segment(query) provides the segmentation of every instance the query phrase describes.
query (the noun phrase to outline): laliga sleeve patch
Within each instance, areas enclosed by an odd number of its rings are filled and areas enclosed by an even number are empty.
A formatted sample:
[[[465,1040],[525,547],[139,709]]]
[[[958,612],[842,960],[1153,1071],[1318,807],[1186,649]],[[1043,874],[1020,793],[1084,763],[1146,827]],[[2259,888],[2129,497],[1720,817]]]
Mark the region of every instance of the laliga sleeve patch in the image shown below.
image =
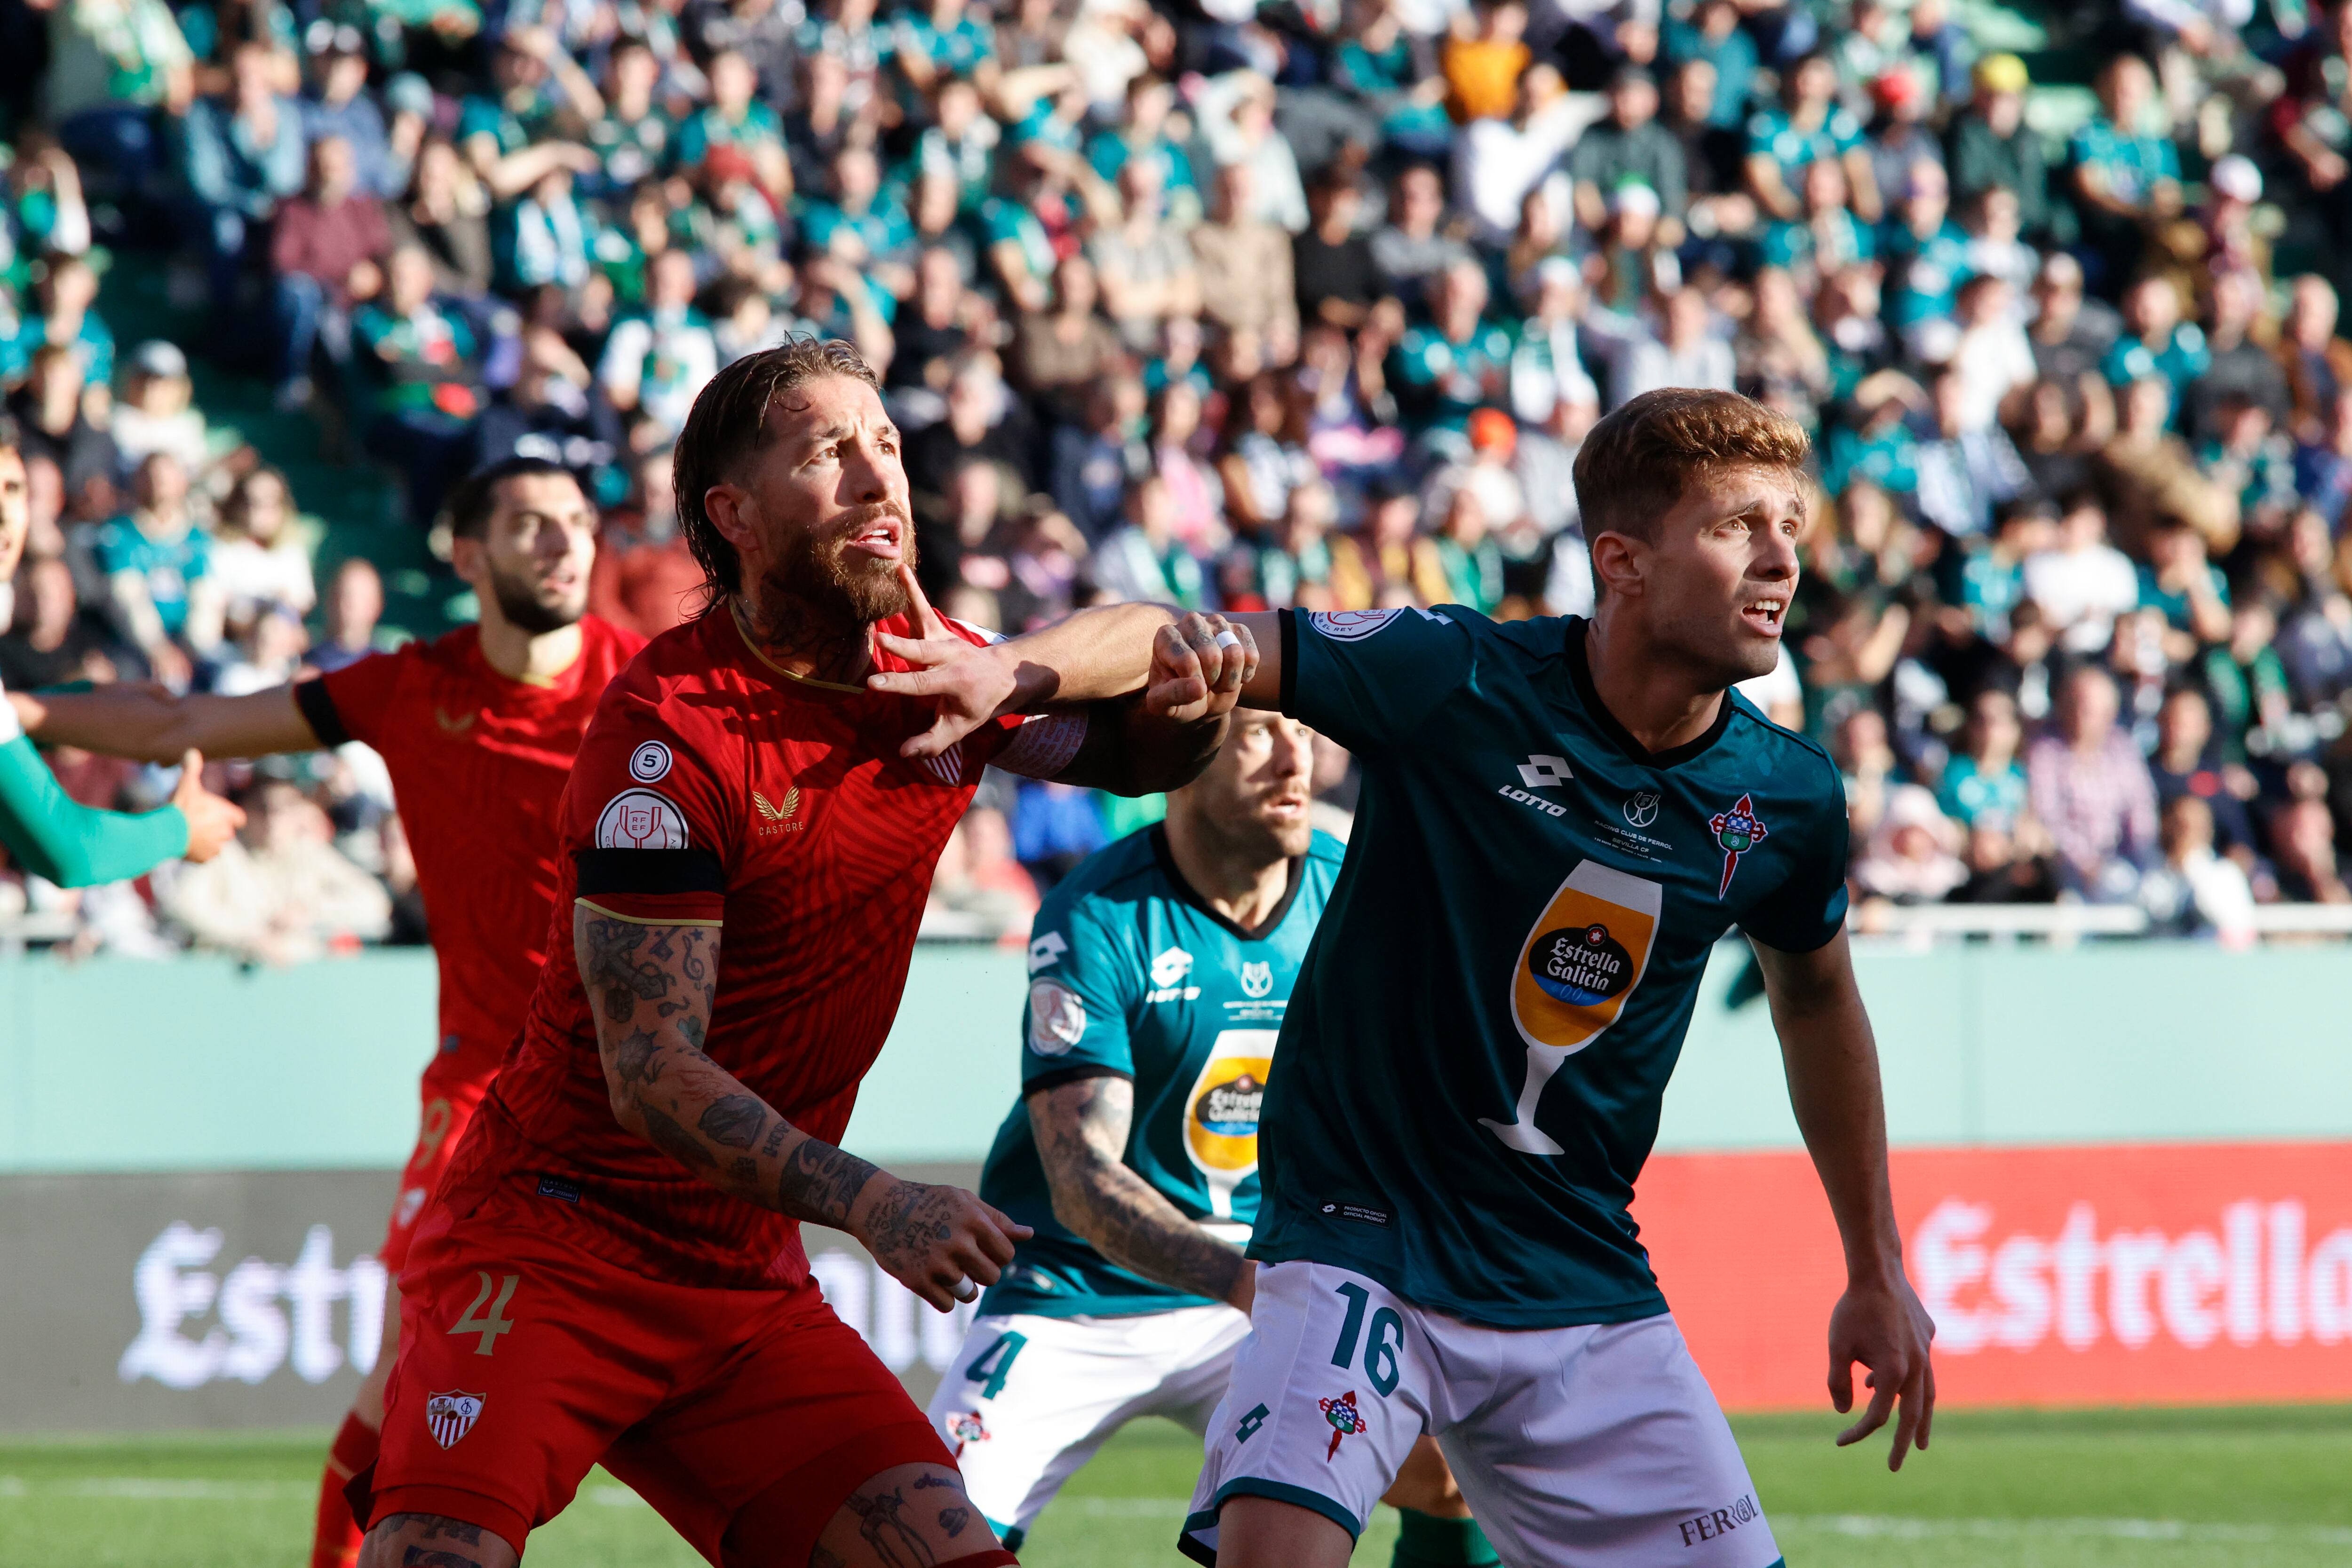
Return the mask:
[[[600,813],[596,827],[596,846],[606,849],[680,850],[688,847],[688,827],[677,807],[663,795],[648,789],[629,789],[615,796]]]
[[[1307,619],[1315,631],[1328,640],[1345,643],[1364,640],[1384,629],[1402,612],[1399,608],[1366,611],[1310,612]]]
[[[1052,979],[1039,979],[1031,985],[1029,1045],[1040,1056],[1055,1057],[1066,1054],[1084,1036],[1087,1021],[1083,1002],[1074,992]]]
[[[651,784],[666,777],[672,765],[672,753],[665,744],[657,740],[647,740],[635,748],[630,758],[629,771],[633,779],[642,784]]]

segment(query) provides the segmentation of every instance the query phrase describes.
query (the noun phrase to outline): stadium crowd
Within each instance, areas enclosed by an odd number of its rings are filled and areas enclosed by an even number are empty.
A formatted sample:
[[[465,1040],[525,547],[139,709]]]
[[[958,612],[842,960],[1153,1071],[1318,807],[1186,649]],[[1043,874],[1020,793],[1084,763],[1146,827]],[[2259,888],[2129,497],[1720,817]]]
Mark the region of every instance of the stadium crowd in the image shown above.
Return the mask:
[[[279,411],[398,475],[408,526],[426,531],[453,477],[518,451],[573,466],[606,512],[592,608],[650,632],[690,612],[700,578],[675,528],[667,451],[697,392],[722,363],[795,332],[847,338],[877,366],[905,437],[927,590],[949,614],[1008,632],[1110,598],[1235,609],[1364,610],[1459,602],[1498,616],[1589,612],[1593,598],[1570,469],[1598,414],[1661,384],[1738,388],[1801,419],[1815,435],[1820,488],[1780,670],[1748,695],[1830,748],[1847,779],[1858,911],[1937,901],[2137,903],[2168,932],[2239,934],[2256,901],[2352,901],[2336,848],[2351,821],[2352,343],[2338,332],[2339,291],[2352,285],[2352,0],[2147,0],[2018,12],[1961,0],[0,0],[0,375],[34,477],[35,536],[0,646],[7,685],[132,678],[234,694],[355,659],[392,633],[364,544],[318,583],[308,497],[197,405],[184,350],[160,340],[117,349],[99,281],[140,256],[205,308],[187,343],[220,374],[267,380]],[[380,765],[350,747],[295,765],[226,770],[253,815],[237,852],[128,889],[23,888],[33,909],[79,911],[81,946],[154,952],[183,937],[269,961],[419,933],[424,919]],[[1039,888],[1152,810],[1050,785],[994,779],[940,868],[934,931],[1024,933]],[[155,771],[56,753],[78,799],[135,805],[162,795]],[[1349,796],[1345,757],[1323,769],[1336,821]]]

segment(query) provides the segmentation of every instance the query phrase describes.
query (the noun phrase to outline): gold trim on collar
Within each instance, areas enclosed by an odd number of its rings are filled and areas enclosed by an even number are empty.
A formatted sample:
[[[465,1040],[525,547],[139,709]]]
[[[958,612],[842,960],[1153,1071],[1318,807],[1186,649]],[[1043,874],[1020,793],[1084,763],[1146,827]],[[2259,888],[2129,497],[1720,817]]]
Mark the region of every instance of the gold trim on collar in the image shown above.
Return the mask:
[[[867,687],[827,681],[791,670],[766,654],[758,644],[744,623],[739,603],[730,599],[729,605],[730,619],[748,651],[770,670],[799,685],[831,691],[859,695],[867,695]]]

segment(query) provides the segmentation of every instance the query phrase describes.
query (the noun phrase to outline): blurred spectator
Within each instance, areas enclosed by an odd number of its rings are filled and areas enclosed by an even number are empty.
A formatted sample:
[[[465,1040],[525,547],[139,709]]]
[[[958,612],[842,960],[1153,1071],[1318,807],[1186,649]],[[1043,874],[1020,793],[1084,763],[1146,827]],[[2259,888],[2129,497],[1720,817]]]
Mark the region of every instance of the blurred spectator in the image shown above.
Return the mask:
[[[2027,759],[2032,810],[2055,843],[2061,877],[2069,888],[2095,902],[2109,902],[2130,895],[2139,867],[2157,852],[2156,800],[2148,770],[2126,730],[2116,726],[2117,695],[2114,678],[2097,665],[2079,665],[2066,675],[2058,694],[2053,730],[2032,743]]]
[[[2160,933],[2182,936],[2214,934],[2227,946],[2245,946],[2253,940],[2252,915],[2255,900],[2245,873],[2233,861],[2214,852],[2214,819],[2207,801],[2194,795],[2179,795],[2166,801],[2160,821],[2162,860],[2141,883],[2140,898]]]
[[[2018,757],[2023,734],[2012,695],[1998,688],[1979,692],[1971,702],[1961,749],[1946,764],[1934,798],[1940,811],[1967,831],[1989,821],[2013,829],[2028,807],[2028,776]]]
[[[2212,711],[2203,693],[2195,686],[2180,685],[2167,694],[2158,717],[2158,747],[2149,758],[2150,776],[2159,802],[2168,808],[2181,798],[2194,798],[2206,807],[2203,839],[2224,851],[2251,859],[2257,847],[2245,801],[2257,792],[2256,781],[2244,767],[2225,764],[2214,747]]]
[[[150,455],[136,469],[130,508],[100,527],[93,537],[92,555],[106,583],[117,631],[142,653],[157,678],[179,689],[190,676],[189,652],[206,652],[219,640],[222,601],[209,577],[211,543],[191,509],[187,475],[175,456],[161,452]]]
[[[265,465],[250,469],[236,479],[220,507],[218,525],[208,552],[207,577],[229,626],[247,627],[271,610],[285,611],[298,621],[309,615],[318,601],[310,552],[297,527],[293,501],[283,474]]]
[[[109,639],[100,622],[80,612],[72,571],[60,558],[27,559],[17,577],[14,618],[5,636],[0,636],[0,685],[25,691],[79,680],[111,680],[116,669],[107,655]]]
[[[677,522],[671,454],[666,449],[639,459],[628,501],[606,512],[590,579],[589,612],[650,637],[678,624],[698,612],[704,577],[687,545]]]
[[[275,276],[278,339],[275,359],[281,407],[300,407],[310,401],[312,353],[320,349],[339,368],[350,360],[350,311],[353,299],[373,295],[382,285],[381,262],[391,247],[390,231],[376,196],[359,184],[359,169],[352,145],[339,135],[323,135],[310,145],[308,178],[301,193],[278,205],[271,235],[270,260]]]
[[[170,452],[191,475],[204,471],[212,456],[205,416],[193,405],[193,385],[185,355],[174,345],[160,340],[140,344],[129,359],[123,393],[110,412],[108,429],[121,460],[134,465],[152,452]]]
[[[182,868],[163,901],[163,910],[200,944],[253,962],[284,964],[304,961],[388,933],[392,901],[379,882],[333,849],[330,821],[290,780],[263,778],[238,800],[247,812],[247,825],[216,858],[202,865]]]
[[[1937,810],[1934,796],[1920,785],[1906,784],[1890,790],[1885,810],[1853,870],[1854,881],[1867,894],[1902,904],[1938,901],[1966,881],[1969,873],[1957,853],[1963,838],[1958,829]]]
[[[374,635],[385,605],[380,574],[366,559],[355,556],[342,562],[332,576],[325,603],[325,635],[310,651],[308,664],[326,674],[341,669],[376,651]]]
[[[305,141],[299,105],[277,89],[277,61],[269,45],[250,39],[236,46],[230,57],[231,87],[226,97],[205,99],[193,105],[184,122],[185,179],[198,212],[210,269],[212,300],[216,311],[234,312],[239,308],[238,287],[250,250],[268,226],[278,202],[302,189],[305,177]]]

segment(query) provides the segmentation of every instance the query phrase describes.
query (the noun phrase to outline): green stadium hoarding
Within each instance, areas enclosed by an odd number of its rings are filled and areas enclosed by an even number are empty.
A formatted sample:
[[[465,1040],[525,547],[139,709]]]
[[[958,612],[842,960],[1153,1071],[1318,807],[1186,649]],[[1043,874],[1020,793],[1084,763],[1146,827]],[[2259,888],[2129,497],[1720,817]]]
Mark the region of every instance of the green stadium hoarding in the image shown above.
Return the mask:
[[[2033,946],[1857,946],[1857,968],[1882,1043],[1892,1139],[1900,1145],[2352,1137],[2352,1032],[2340,1002],[2352,953],[2335,942],[2231,953],[2203,945],[2113,943],[2064,949]],[[415,1080],[433,1050],[435,972],[428,954],[379,953],[283,970],[256,970],[216,960],[0,963],[0,1173],[392,1168],[403,1162],[416,1130]],[[1016,1040],[1026,975],[1018,951],[928,946],[918,950],[898,1023],[864,1090],[845,1143],[861,1155],[885,1161],[978,1162],[1017,1092]],[[1765,1008],[1724,1006],[1746,957],[1727,944],[1710,969],[1664,1112],[1662,1151],[1792,1147],[1797,1144]]]
[[[372,1257],[415,1124],[415,1076],[431,1049],[434,970],[424,954],[379,954],[273,972],[215,962],[0,962],[0,1431],[117,1430],[329,1422],[344,1407],[374,1347],[381,1272]],[[1990,946],[1858,949],[1857,967],[1881,1037],[1894,1140],[1908,1150],[2075,1149],[2092,1156],[2083,1193],[2107,1210],[2133,1195],[2104,1189],[2099,1147],[2300,1140],[2352,1140],[2352,1055],[2336,1000],[2347,955],[2334,944],[2229,953],[2207,946],[2113,944],[2068,948]],[[845,1142],[915,1176],[967,1182],[1016,1092],[1015,1041],[1026,968],[1018,951],[927,947],[918,952],[904,1009]],[[1651,1206],[1723,1163],[1733,1191],[1756,1186],[1746,1160],[1786,1160],[1797,1143],[1763,1007],[1727,1008],[1745,956],[1727,946],[1710,972],[1666,1108]],[[920,1395],[950,1365],[963,1319],[930,1313],[841,1236],[811,1233],[815,1270],[835,1308]],[[1944,1289],[1955,1311],[1984,1313],[1967,1248],[1937,1234],[1913,1237],[1960,1260]],[[2341,1318],[2352,1288],[2313,1264],[2311,1301]],[[1696,1312],[1706,1283],[1662,1253],[1669,1285]],[[1653,1216],[1660,1239],[1701,1234],[1701,1208]],[[1935,1211],[1993,1213],[1965,1181]],[[1798,1304],[1789,1342],[1817,1349],[1816,1312]],[[2183,1280],[2205,1243],[2184,1228]],[[2250,1194],[2276,1208],[2302,1189]],[[2009,1241],[1998,1217],[1985,1241]]]

